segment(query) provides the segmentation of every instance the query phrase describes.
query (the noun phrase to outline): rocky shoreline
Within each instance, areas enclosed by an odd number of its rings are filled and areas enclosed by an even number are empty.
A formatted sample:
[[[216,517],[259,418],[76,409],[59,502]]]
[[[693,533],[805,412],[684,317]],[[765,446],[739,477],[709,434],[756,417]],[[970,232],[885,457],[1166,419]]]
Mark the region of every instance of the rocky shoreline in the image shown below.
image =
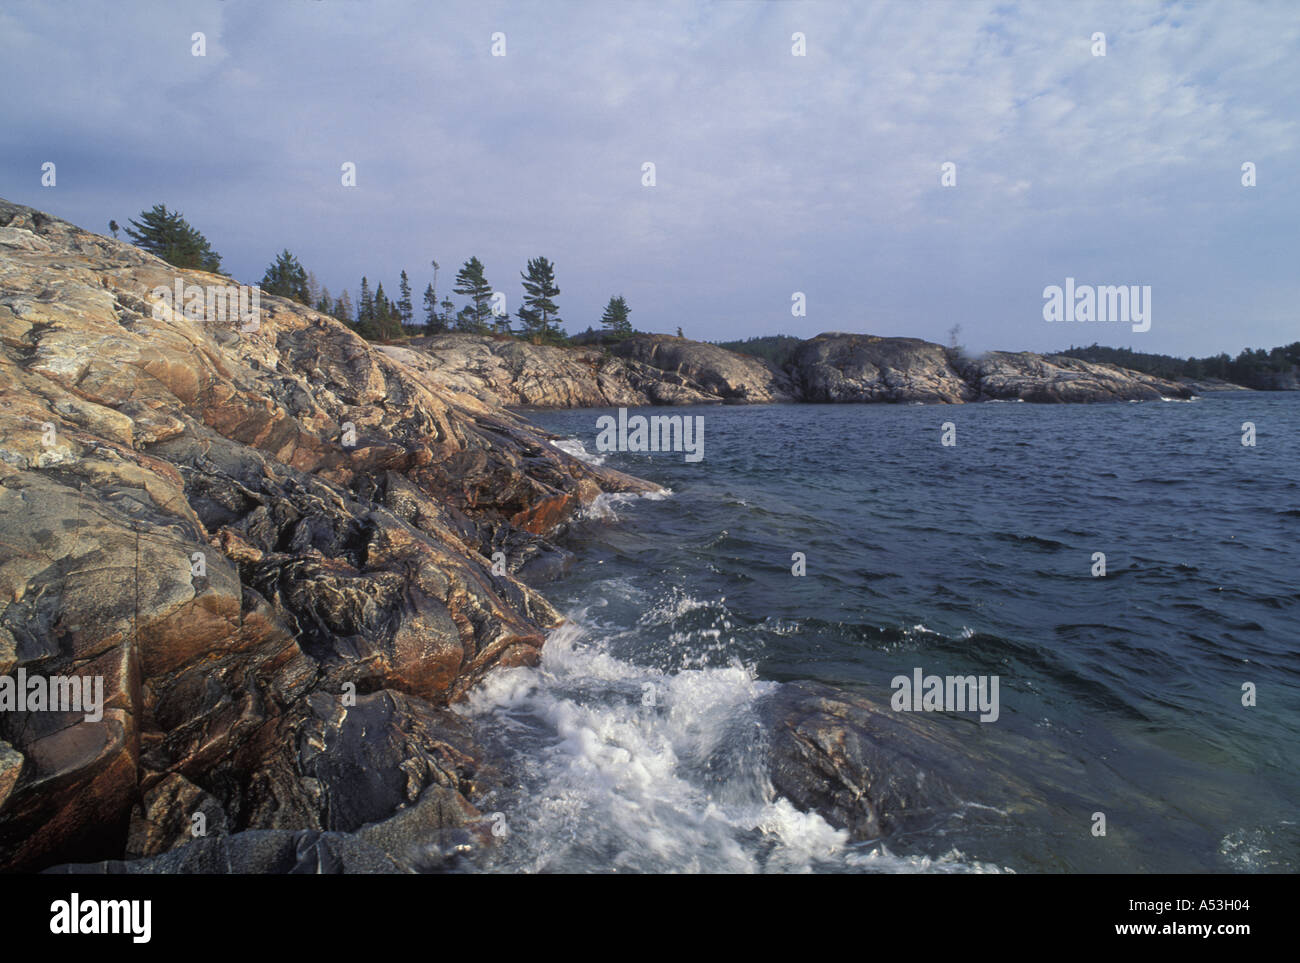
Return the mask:
[[[378,349],[434,380],[489,404],[541,408],[571,408],[706,404],[821,403],[929,403],[958,404],[1007,399],[1044,403],[1186,400],[1197,394],[1198,385],[1167,380],[1111,365],[1092,363],[1061,355],[1045,356],[1027,352],[990,352],[975,358],[924,340],[831,332],[800,343],[789,363],[781,367],[713,345],[664,335],[639,334],[606,348],[533,345],[511,339],[455,333],[420,338]]]
[[[70,711],[0,711],[0,869],[36,870],[67,862],[158,858],[139,867],[240,870],[407,869],[430,867],[484,838],[483,817],[473,804],[491,778],[479,771],[472,735],[448,706],[494,666],[531,663],[558,614],[518,577],[565,554],[552,540],[571,516],[603,492],[654,491],[646,482],[574,459],[516,416],[447,389],[366,343],[339,322],[286,300],[265,295],[256,332],[192,321],[172,310],[155,319],[149,293],[160,285],[221,285],[229,280],[173,267],[143,252],[25,207],[0,204],[0,676],[103,676],[104,698],[98,722]]]
[[[652,493],[658,486],[572,457],[505,405],[569,407],[789,402],[1099,401],[1191,396],[1188,387],[1075,359],[999,353],[972,362],[930,342],[827,333],[802,344],[787,369],[686,339],[639,335],[604,352],[453,334],[375,347],[329,316],[265,294],[255,330],[158,304],[156,288],[229,286],[228,278],[175,268],[149,254],[26,207],[0,202],[0,678],[103,678],[98,718],[62,706],[0,712],[0,871],[219,872],[415,871],[445,869],[493,844],[487,811],[495,776],[454,704],[494,667],[532,664],[559,616],[531,584],[570,560],[558,541],[570,521],[604,492]],[[773,782],[784,795],[866,839],[922,805],[922,786],[947,749],[923,724],[884,716],[864,700],[791,685],[773,705]]]

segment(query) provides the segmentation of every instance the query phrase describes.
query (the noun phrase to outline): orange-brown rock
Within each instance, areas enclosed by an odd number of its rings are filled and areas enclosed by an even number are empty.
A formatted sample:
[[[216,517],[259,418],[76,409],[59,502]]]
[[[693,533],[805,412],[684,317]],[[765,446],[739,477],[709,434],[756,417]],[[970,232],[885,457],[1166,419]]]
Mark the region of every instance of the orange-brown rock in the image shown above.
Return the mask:
[[[233,284],[228,278],[177,269],[141,251],[24,207],[0,201],[0,674],[103,677],[103,713],[0,710],[0,869],[26,869],[128,857],[165,859],[180,845],[179,866],[245,858],[278,868],[284,840],[312,839],[323,868],[345,850],[354,864],[410,868],[428,861],[403,835],[470,825],[480,784],[471,734],[447,707],[495,665],[532,661],[557,613],[517,576],[564,554],[547,540],[599,492],[648,490],[652,485],[572,459],[516,415],[439,384],[438,379],[368,345],[343,324],[295,303],[263,294],[257,330],[242,330],[238,319],[187,318],[152,296],[158,286]],[[269,849],[243,835],[250,828],[284,832]],[[490,555],[504,550],[510,575],[494,575]],[[209,836],[193,837],[193,814],[202,812]]]

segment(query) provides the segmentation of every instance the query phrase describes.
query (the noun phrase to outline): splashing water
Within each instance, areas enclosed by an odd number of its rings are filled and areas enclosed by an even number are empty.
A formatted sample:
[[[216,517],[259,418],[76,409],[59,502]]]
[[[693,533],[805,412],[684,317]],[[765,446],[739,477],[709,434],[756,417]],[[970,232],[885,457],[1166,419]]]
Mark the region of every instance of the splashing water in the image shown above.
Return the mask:
[[[766,769],[766,735],[756,706],[779,683],[758,681],[753,670],[739,663],[669,672],[616,659],[586,625],[585,609],[555,630],[544,648],[540,666],[498,671],[473,693],[464,711],[474,718],[506,785],[483,805],[502,812],[509,832],[483,869],[530,872],[635,872],[996,871],[996,867],[967,863],[957,851],[937,859],[895,856],[882,846],[866,849],[849,844],[848,836],[817,815],[802,812],[774,793]]]

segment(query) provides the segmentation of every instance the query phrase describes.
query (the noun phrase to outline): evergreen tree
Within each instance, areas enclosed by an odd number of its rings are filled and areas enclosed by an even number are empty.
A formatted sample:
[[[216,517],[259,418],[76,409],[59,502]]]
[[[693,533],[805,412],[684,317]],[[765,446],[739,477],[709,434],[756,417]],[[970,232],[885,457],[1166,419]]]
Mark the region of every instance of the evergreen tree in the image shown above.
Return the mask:
[[[348,290],[344,289],[340,296],[335,303],[332,314],[337,319],[350,326],[354,325],[355,321],[354,308]]]
[[[162,204],[142,213],[140,222],[130,218],[126,233],[133,243],[175,266],[219,273],[221,258],[210,246],[206,238],[188,223],[179,212],[170,211]]]
[[[550,341],[559,334],[558,308],[553,299],[561,293],[555,283],[553,265],[544,257],[529,259],[526,272],[521,273],[525,294],[523,303],[518,313],[527,334]]]
[[[455,317],[455,326],[458,331],[479,331],[479,324],[475,310],[472,305],[466,305],[459,311]]]
[[[307,273],[294,255],[285,249],[277,256],[275,261],[268,267],[260,283],[260,287],[264,292],[292,299],[303,304],[311,304]]]
[[[464,309],[457,316],[457,327],[462,330],[469,330],[482,333],[487,331],[491,320],[491,313],[489,303],[492,292],[491,287],[486,280],[482,263],[475,257],[471,257],[463,266],[458,273],[455,280],[454,292],[470,298],[472,303],[470,307],[471,314],[467,316]]]
[[[374,320],[375,308],[374,299],[369,287],[367,278],[363,276],[360,289],[359,302],[357,309],[356,324],[359,331],[364,328],[368,329]]]
[[[373,336],[379,338],[386,337],[388,326],[390,320],[386,295],[381,282],[377,285],[374,297],[374,311]]]
[[[446,330],[445,320],[438,315],[438,306],[433,286],[430,282],[424,293],[425,329],[426,334],[439,333]]]
[[[411,298],[411,290],[407,274],[403,268],[400,275],[399,291],[400,295],[397,304],[397,309],[400,321],[403,326],[411,326],[413,319],[413,306]]]
[[[118,233],[120,229],[119,226],[115,220],[110,220],[109,224],[109,228],[115,239],[118,237]]]
[[[331,314],[335,303],[327,287],[321,287],[320,291],[314,306],[317,311],[326,314]]]
[[[371,333],[363,335],[369,339],[376,340],[388,340],[402,337],[402,331],[398,306],[386,296],[381,281],[376,288],[374,296],[374,318],[371,327]]]
[[[617,338],[621,339],[631,335],[633,329],[629,320],[630,310],[623,296],[619,295],[610,299],[601,318],[601,322],[606,331]]]

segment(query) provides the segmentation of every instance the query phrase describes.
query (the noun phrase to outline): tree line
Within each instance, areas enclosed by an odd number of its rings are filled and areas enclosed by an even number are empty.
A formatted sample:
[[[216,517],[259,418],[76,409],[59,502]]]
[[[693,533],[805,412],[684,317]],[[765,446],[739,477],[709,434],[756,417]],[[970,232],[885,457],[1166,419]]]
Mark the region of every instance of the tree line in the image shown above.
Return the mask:
[[[1087,361],[1109,363],[1163,378],[1218,379],[1251,388],[1267,388],[1279,384],[1279,375],[1289,374],[1300,367],[1300,341],[1268,349],[1244,349],[1233,358],[1227,352],[1201,358],[1178,358],[1172,356],[1134,351],[1128,348],[1113,348],[1096,344],[1086,347],[1071,346],[1061,354]]]
[[[453,331],[519,336],[541,343],[564,343],[567,339],[556,298],[560,295],[552,262],[544,256],[530,258],[521,274],[524,296],[515,316],[519,324],[513,327],[502,296],[489,283],[483,263],[474,255],[465,261],[455,276],[452,292],[468,300],[458,309],[448,296],[439,301],[434,287],[439,266],[433,260],[434,278],[424,290],[421,317],[417,322],[409,277],[404,268],[399,275],[397,300],[391,299],[380,280],[372,289],[368,275],[361,278],[356,302],[346,287],[336,298],[287,248],[281,251],[267,268],[259,285],[263,292],[288,298],[346,323],[368,340],[391,340],[405,336]],[[176,266],[220,273],[221,259],[204,236],[176,212],[157,204],[124,230],[134,244]],[[599,321],[610,340],[631,336],[630,309],[623,295],[611,296]],[[119,229],[116,221],[108,222],[115,238]]]

